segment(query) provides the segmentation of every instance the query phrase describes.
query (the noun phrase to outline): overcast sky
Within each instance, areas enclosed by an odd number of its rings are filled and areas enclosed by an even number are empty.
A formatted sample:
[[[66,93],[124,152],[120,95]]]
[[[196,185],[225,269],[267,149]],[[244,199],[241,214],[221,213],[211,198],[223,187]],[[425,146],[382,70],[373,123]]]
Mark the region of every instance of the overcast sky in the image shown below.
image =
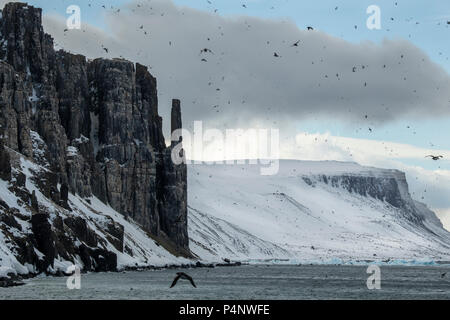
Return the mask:
[[[222,128],[255,127],[280,128],[282,138],[282,158],[358,161],[362,164],[398,168],[406,171],[414,197],[444,211],[450,207],[450,141],[447,137],[450,124],[450,81],[448,59],[449,52],[447,19],[450,13],[450,4],[445,1],[407,1],[379,1],[382,15],[382,30],[369,31],[365,26],[367,1],[324,1],[317,5],[310,2],[257,0],[249,1],[218,0],[206,1],[165,0],[137,1],[118,0],[98,2],[65,0],[55,4],[37,0],[29,2],[44,8],[46,32],[52,34],[58,47],[90,57],[123,57],[149,66],[152,74],[158,78],[160,112],[164,118],[166,137],[171,98],[181,98],[184,126],[191,129],[194,120],[204,120],[204,126]],[[64,31],[67,15],[64,10],[71,3],[82,7],[82,29]],[[447,158],[437,163],[423,157],[431,153],[443,154]],[[313,26],[314,30],[308,31],[305,26]]]
[[[385,39],[380,43],[366,41],[355,43],[333,36],[319,30],[307,31],[298,27],[294,20],[282,19],[267,19],[245,16],[223,16],[209,12],[176,6],[170,0],[135,1],[124,5],[117,14],[116,7],[105,11],[106,31],[95,30],[84,24],[85,32],[76,30],[64,32],[63,17],[47,16],[45,29],[55,37],[59,46],[71,51],[83,53],[91,57],[106,55],[101,46],[109,48],[109,57],[121,56],[150,65],[153,73],[158,79],[162,107],[174,96],[182,99],[187,123],[197,120],[207,120],[215,125],[224,123],[228,126],[232,123],[252,125],[255,121],[289,121],[325,115],[341,121],[384,123],[401,119],[438,118],[450,115],[450,77],[443,67],[433,62],[425,52],[408,40],[399,38]],[[297,40],[300,46],[291,47]],[[212,51],[200,53],[205,48]]]

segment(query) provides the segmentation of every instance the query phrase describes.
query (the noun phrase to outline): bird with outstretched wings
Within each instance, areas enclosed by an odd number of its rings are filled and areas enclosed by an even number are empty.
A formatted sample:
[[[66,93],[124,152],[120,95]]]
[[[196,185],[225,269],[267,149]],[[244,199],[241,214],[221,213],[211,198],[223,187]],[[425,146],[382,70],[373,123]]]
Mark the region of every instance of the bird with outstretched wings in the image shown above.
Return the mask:
[[[178,272],[176,277],[174,279],[170,287],[171,288],[173,288],[177,283],[179,279],[182,279],[190,281],[190,282],[194,288],[197,288],[193,280],[193,278],[185,273],[181,272]]]
[[[437,161],[443,158],[443,156],[441,155],[437,156],[433,155],[429,155],[425,157],[428,158],[428,157],[435,161]]]

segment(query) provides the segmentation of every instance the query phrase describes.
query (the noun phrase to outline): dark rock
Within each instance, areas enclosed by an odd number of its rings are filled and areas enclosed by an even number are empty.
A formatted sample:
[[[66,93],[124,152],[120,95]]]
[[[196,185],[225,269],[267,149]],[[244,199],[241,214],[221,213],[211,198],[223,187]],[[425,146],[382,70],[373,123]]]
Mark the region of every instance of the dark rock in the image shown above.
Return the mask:
[[[15,186],[18,187],[25,188],[26,184],[26,176],[22,172],[18,172],[15,177],[16,179]]]
[[[98,272],[117,271],[117,255],[104,249],[97,249],[93,250],[92,255],[95,261],[95,271]]]
[[[59,50],[56,56],[56,64],[57,72],[56,89],[58,94],[59,104],[58,112],[67,136],[69,140],[79,139],[83,137],[89,138],[90,132],[89,95],[89,85],[87,79],[87,62],[85,56],[72,54]]]
[[[10,208],[7,204],[6,202],[1,199],[0,200],[0,207],[7,210]]]
[[[132,257],[134,256],[133,252],[131,248],[129,246],[125,245],[124,250],[124,252]]]
[[[79,248],[80,257],[84,265],[84,270],[89,271],[87,270],[92,270],[98,272],[117,271],[117,255],[104,249],[92,249],[82,244]]]
[[[37,266],[39,271],[43,272],[47,271],[48,267],[51,266],[53,267],[55,256],[55,245],[53,240],[53,236],[50,224],[48,220],[48,215],[44,213],[33,214],[31,220],[32,230],[34,237],[36,241],[36,246],[39,251],[44,254],[44,257],[38,261]]]
[[[118,251],[123,252],[124,250],[124,228],[121,224],[115,223],[115,222],[111,220],[111,221],[107,226],[105,231],[108,233],[108,237],[107,235],[108,240]]]
[[[60,188],[60,205],[64,208],[70,210],[71,210],[68,203],[69,193],[69,189],[67,184],[65,183],[63,183]]]
[[[4,278],[0,278],[0,288],[3,288],[12,287],[25,285],[25,283],[20,281],[15,281],[10,279]]]
[[[20,225],[12,214],[5,212],[1,214],[0,215],[0,222],[2,222],[6,224],[7,226],[15,228],[21,231],[22,231],[22,226]]]
[[[86,246],[87,245],[81,244],[79,247],[79,255],[84,265],[84,270],[87,271],[92,270],[92,266],[91,249]]]
[[[43,262],[39,262],[39,258],[36,253],[34,249],[36,245],[36,241],[33,235],[27,235],[27,237],[18,237],[13,239],[17,247],[17,254],[16,259],[22,264],[28,264],[37,266]]]
[[[75,244],[73,238],[74,240],[73,234],[67,231],[61,216],[57,215],[53,220],[53,230],[55,237],[55,245],[56,253],[63,259],[67,261],[72,261],[74,256],[79,253],[78,249]]]
[[[103,175],[105,185],[94,187],[94,191],[101,191],[97,196],[101,197],[105,194],[108,202],[117,211],[130,216],[152,234],[159,235],[160,227],[158,208],[158,200],[156,192],[158,176],[163,173],[158,172],[157,165],[159,155],[163,150],[164,141],[162,135],[162,128],[157,111],[156,81],[142,66],[138,67],[138,72],[135,71],[134,65],[130,62],[122,60],[109,60],[97,59],[88,65],[89,79],[94,92],[91,98],[91,108],[97,116],[98,126],[98,140],[99,148],[95,158],[101,163],[104,169],[102,174],[94,173],[97,177]]]
[[[69,217],[64,220],[64,224],[68,226],[72,231],[76,238],[83,242],[90,247],[96,247],[98,244],[98,239],[96,233],[88,227],[86,222],[83,218],[79,217]]]
[[[60,198],[62,202],[67,203],[68,199],[68,195],[69,191],[68,187],[66,183],[64,183],[61,185],[60,192]]]
[[[5,148],[2,140],[0,140],[0,179],[8,181],[11,180],[11,168],[10,157],[8,152]]]
[[[2,12],[1,27],[3,38],[6,42],[6,49],[1,56],[3,60],[5,59],[16,71],[24,73],[30,72],[34,81],[44,83],[48,75],[49,67],[48,62],[54,54],[53,49],[53,41],[49,35],[44,34],[42,24],[42,9],[32,7],[24,3],[13,2],[6,4]]]
[[[181,104],[181,101],[177,99],[173,99],[172,103],[171,116],[171,129],[172,133],[177,130],[182,128]],[[181,138],[177,141],[175,141],[171,140],[172,144],[181,142],[183,138],[179,137]]]
[[[177,152],[183,159],[184,155],[184,151],[180,149],[181,141],[177,144],[173,143],[165,152],[162,172],[164,173],[162,179],[158,184],[163,187],[160,189],[162,201],[160,205],[161,217],[161,227],[164,232],[175,244],[179,251],[188,249],[189,238],[187,232],[187,167],[185,162],[176,165],[172,159],[172,153]],[[172,117],[172,132],[181,128],[181,119],[180,104],[178,100],[173,100]]]
[[[36,195],[35,191],[33,190],[31,197],[31,206],[36,214],[40,213],[39,212],[39,205]]]

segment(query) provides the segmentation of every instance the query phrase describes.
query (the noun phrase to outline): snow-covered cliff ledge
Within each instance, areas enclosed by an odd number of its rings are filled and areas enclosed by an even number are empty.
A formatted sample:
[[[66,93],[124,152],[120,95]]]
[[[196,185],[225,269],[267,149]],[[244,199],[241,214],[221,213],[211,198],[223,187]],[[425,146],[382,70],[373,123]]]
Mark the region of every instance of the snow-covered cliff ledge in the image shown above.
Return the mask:
[[[363,167],[355,163],[291,161],[281,161],[279,174],[272,176],[260,176],[259,167],[252,165],[192,165],[189,169],[188,179],[189,197],[189,233],[191,240],[190,246],[193,252],[206,259],[219,260],[225,257],[238,260],[283,259],[292,262],[302,262],[333,263],[337,261],[391,261],[398,260],[414,262],[450,261],[450,233],[444,230],[437,216],[424,205],[416,202],[410,196],[405,176],[401,171]]]
[[[40,272],[41,265],[48,258],[43,252],[35,233],[33,217],[38,216],[33,207],[33,201],[39,208],[39,212],[48,212],[49,232],[43,236],[50,239],[54,245],[54,259],[46,269],[47,273],[58,273],[65,272],[69,266],[75,264],[87,271],[91,270],[102,271],[132,267],[164,266],[174,264],[178,265],[195,263],[190,260],[175,256],[166,250],[139,225],[131,219],[125,217],[95,197],[83,198],[77,195],[69,194],[67,203],[69,207],[65,208],[41,192],[35,178],[47,170],[21,155],[10,150],[13,167],[13,176],[22,177],[23,185],[19,184],[16,177],[10,182],[0,179],[0,279],[12,276],[29,276]],[[25,203],[26,193],[22,190],[27,190],[35,195],[35,199]],[[115,257],[109,262],[109,256]]]

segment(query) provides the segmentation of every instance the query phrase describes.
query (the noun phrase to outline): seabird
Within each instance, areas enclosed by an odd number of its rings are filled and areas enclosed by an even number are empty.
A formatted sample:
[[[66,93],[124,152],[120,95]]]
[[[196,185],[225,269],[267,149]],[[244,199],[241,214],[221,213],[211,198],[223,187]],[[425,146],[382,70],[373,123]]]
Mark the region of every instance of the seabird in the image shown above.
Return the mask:
[[[204,53],[208,53],[215,54],[212,52],[213,51],[207,48],[205,48],[201,50],[200,53],[200,54]]]
[[[313,27],[309,26],[308,25],[307,30],[314,30]]]
[[[186,280],[190,281],[191,285],[196,288],[196,286],[193,280],[190,276],[183,272],[178,272],[176,277],[174,279],[170,288],[173,288],[177,283],[180,278]]]
[[[292,45],[291,47],[298,47],[298,46],[300,42],[300,40],[299,40],[293,44]]]
[[[436,156],[432,155],[429,155],[425,157],[427,158],[429,157],[433,159],[431,160],[437,161],[443,158],[443,157],[442,155]]]

